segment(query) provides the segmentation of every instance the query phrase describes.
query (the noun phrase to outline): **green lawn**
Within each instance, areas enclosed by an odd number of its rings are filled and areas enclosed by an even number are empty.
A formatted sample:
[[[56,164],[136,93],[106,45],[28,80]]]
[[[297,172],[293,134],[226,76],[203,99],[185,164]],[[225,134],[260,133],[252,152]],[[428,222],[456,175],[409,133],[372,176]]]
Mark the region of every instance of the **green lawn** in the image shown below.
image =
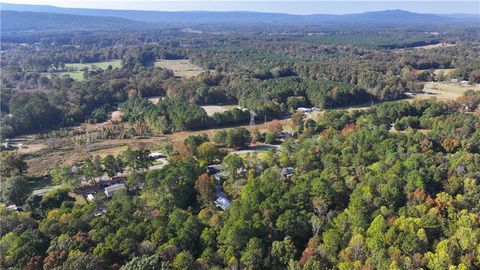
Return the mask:
[[[65,64],[66,68],[75,68],[79,70],[86,67],[90,68],[94,67],[103,69],[107,69],[110,64],[112,67],[113,68],[120,68],[121,66],[121,60],[117,60],[119,59],[115,60],[112,60],[99,62],[91,63],[73,63]]]
[[[52,72],[47,73],[43,73],[41,74],[51,78],[54,76],[59,76],[59,77],[67,75],[74,80],[79,81],[83,80],[83,71],[79,71],[87,66],[90,69],[98,69],[100,68],[106,70],[110,64],[113,68],[121,68],[121,60],[109,60],[111,61],[106,61],[91,63],[73,63],[65,64],[66,68],[69,69],[76,69],[77,71]]]
[[[79,81],[83,80],[83,72],[79,71],[74,71],[76,72],[56,72],[46,73],[42,73],[42,75],[44,75],[51,79],[52,78],[55,76],[60,77],[67,75],[74,80]]]

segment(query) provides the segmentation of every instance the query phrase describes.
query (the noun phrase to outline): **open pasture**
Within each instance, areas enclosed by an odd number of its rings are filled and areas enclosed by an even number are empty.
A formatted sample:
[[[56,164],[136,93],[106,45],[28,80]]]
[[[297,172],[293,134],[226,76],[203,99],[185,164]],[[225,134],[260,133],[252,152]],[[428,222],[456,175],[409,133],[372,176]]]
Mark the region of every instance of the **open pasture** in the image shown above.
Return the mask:
[[[80,81],[84,79],[83,74],[83,69],[87,68],[91,70],[102,69],[107,69],[110,65],[113,68],[121,68],[121,60],[113,60],[91,63],[71,63],[65,64],[65,71],[41,73],[49,78],[56,76],[60,77],[67,75],[71,78],[76,81]]]
[[[205,106],[201,106],[206,112],[208,116],[212,116],[213,114],[217,112],[222,113],[229,110],[231,106],[226,106],[212,105],[209,105]]]
[[[456,99],[461,96],[468,90],[480,91],[480,84],[468,85],[470,84],[456,83],[432,82],[427,82],[424,87],[424,93],[416,95],[414,99],[426,99],[435,97],[440,100],[452,100]]]
[[[155,62],[155,66],[163,68],[172,70],[173,71],[175,76],[183,78],[189,78],[194,77],[205,71],[204,69],[194,64],[190,63],[188,59],[168,60],[167,60],[162,59]]]

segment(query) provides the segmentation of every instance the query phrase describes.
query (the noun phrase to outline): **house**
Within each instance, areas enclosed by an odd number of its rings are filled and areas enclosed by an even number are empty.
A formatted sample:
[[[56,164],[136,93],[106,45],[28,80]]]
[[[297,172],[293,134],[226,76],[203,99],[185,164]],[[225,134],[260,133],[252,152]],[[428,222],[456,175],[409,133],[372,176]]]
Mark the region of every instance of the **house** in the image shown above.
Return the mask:
[[[215,201],[215,205],[223,210],[227,210],[231,205],[232,203],[228,198],[222,197],[218,197]]]
[[[14,211],[18,212],[19,208],[19,207],[14,204],[6,206],[6,210],[10,211]]]
[[[215,174],[214,175],[215,180],[219,182],[223,180],[228,178],[228,173],[224,172],[219,172]]]
[[[280,176],[285,179],[287,179],[295,175],[295,171],[293,167],[284,167],[286,168],[282,168],[282,170],[280,172]]]
[[[149,155],[150,158],[156,161],[157,161],[161,159],[166,157],[166,156],[159,152],[151,152]]]
[[[223,187],[220,185],[216,185],[215,188],[215,197],[216,195],[215,205],[223,210],[225,210],[229,208],[231,206],[232,202],[228,199],[227,195],[223,192]]]
[[[117,184],[109,186],[105,188],[104,192],[107,197],[111,197],[118,191],[126,188],[124,184],[122,183],[118,184]]]
[[[101,209],[103,210],[100,210],[94,213],[95,218],[96,217],[101,216],[107,212],[107,210],[105,209]]]
[[[211,165],[207,166],[207,174],[209,175],[213,175],[220,172],[221,170],[221,165]]]
[[[451,79],[452,84],[453,83],[456,83],[460,80],[456,79]]]
[[[300,112],[309,113],[313,112],[314,109],[312,108],[300,107],[295,111]]]
[[[88,194],[87,197],[88,202],[89,201],[93,201],[94,199],[94,198],[93,194]]]
[[[279,134],[279,136],[281,139],[290,138],[294,136],[294,133],[293,132],[285,131],[281,131]]]

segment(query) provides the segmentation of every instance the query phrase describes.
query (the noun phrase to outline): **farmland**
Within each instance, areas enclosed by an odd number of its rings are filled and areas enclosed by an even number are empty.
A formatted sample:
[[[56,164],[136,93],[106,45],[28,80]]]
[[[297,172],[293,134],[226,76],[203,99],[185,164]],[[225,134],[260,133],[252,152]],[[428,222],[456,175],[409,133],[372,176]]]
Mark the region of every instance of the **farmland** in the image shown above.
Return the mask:
[[[196,65],[191,63],[188,59],[170,60],[165,60],[161,59],[163,60],[158,60],[155,62],[155,66],[158,67],[169,69],[173,71],[175,76],[183,78],[189,78],[194,77],[198,75],[203,72],[204,72],[204,69]]]
[[[421,99],[436,98],[440,100],[452,100],[456,99],[462,95],[465,91],[469,90],[480,91],[480,84],[475,84],[473,85],[458,83],[430,82],[427,82],[424,87],[424,93],[416,95],[414,99]]]

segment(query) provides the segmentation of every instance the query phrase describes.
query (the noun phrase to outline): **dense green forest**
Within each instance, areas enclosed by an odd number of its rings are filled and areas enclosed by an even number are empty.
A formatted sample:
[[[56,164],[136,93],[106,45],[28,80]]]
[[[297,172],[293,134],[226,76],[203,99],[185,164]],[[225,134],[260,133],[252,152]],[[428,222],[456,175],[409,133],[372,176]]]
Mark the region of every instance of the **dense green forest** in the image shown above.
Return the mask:
[[[99,192],[92,203],[79,205],[69,195],[69,190],[77,185],[81,175],[114,174],[127,168],[140,169],[149,166],[148,152],[129,150],[117,158],[111,156],[84,161],[81,171],[73,173],[68,167],[59,167],[52,171],[53,180],[64,185],[42,197],[28,197],[21,191],[28,176],[24,176],[25,166],[18,156],[3,156],[2,177],[6,177],[8,186],[2,195],[2,200],[23,205],[23,212],[13,212],[2,209],[1,266],[28,269],[240,269],[474,269],[480,267],[479,183],[480,151],[480,115],[461,113],[461,106],[433,101],[419,101],[412,104],[407,102],[385,103],[364,111],[327,111],[318,122],[296,121],[298,138],[287,141],[276,151],[270,151],[264,159],[252,154],[243,159],[236,155],[225,156],[219,148],[225,141],[243,143],[238,131],[231,130],[210,142],[208,137],[190,137],[185,142],[190,151],[178,152],[163,169],[141,173],[130,169],[126,189],[109,199]],[[222,166],[228,176],[219,183],[207,174],[202,164],[223,157]],[[234,203],[226,212],[214,206],[215,186],[221,184]],[[288,166],[294,167],[294,177],[284,178],[279,174],[280,169]],[[476,108],[480,102],[480,96],[471,92],[467,97]]]
[[[121,106],[134,93],[143,97],[164,96],[193,105],[237,104],[256,111],[260,117],[279,118],[289,114],[300,106],[314,106],[321,109],[400,99],[407,93],[422,92],[424,82],[455,79],[472,83],[480,82],[479,50],[473,33],[466,31],[440,33],[421,33],[402,30],[397,33],[343,32],[330,32],[312,36],[305,32],[294,35],[285,35],[272,30],[271,35],[246,31],[239,34],[225,34],[220,40],[215,33],[190,34],[171,29],[162,31],[146,30],[142,32],[127,32],[121,35],[114,31],[73,33],[67,32],[61,35],[56,32],[36,32],[25,34],[5,34],[2,43],[1,65],[2,73],[1,109],[2,135],[8,137],[26,133],[47,132],[53,128],[66,127],[82,123],[104,121],[110,112]],[[196,78],[180,79],[170,70],[152,66],[156,59],[188,59],[206,70]],[[66,63],[92,63],[121,58],[123,67],[89,70],[83,69],[83,81],[75,81],[67,76],[54,76],[58,70],[64,70]],[[183,119],[187,122],[195,122],[195,126],[168,123],[163,127],[150,128],[158,131],[185,130],[209,127],[214,123],[238,123],[244,121],[230,120],[220,120],[218,115],[216,120],[205,119],[197,123],[194,119]],[[390,49],[417,42],[428,44],[433,41],[437,42],[455,44],[431,49]],[[438,75],[434,69],[453,69],[453,73]],[[39,112],[31,113],[29,107],[40,107]],[[171,121],[171,117],[163,112],[162,117]]]

